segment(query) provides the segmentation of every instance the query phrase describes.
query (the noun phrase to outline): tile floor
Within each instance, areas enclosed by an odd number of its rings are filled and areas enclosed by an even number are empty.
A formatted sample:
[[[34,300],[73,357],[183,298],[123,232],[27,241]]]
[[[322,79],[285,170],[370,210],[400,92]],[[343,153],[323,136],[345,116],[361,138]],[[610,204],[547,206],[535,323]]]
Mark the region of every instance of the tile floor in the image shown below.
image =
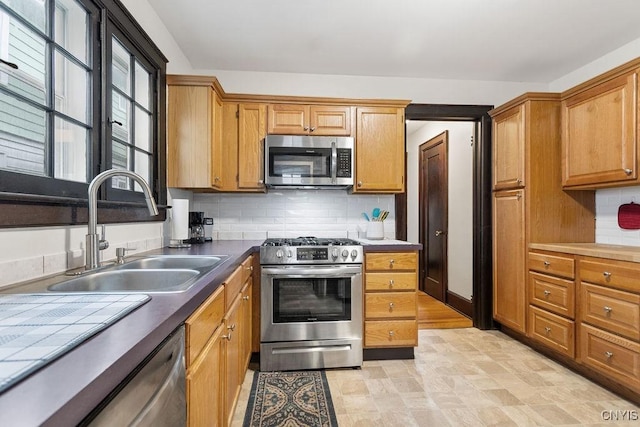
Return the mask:
[[[567,369],[498,331],[483,331],[473,328],[461,329],[419,330],[419,347],[415,350],[415,360],[397,361],[370,361],[364,363],[362,369],[327,370],[327,376],[338,421],[339,427],[362,426],[457,426],[640,426],[640,408]],[[249,371],[245,379],[233,423],[233,427],[242,426],[253,373]],[[629,420],[629,414],[631,410],[633,420]]]

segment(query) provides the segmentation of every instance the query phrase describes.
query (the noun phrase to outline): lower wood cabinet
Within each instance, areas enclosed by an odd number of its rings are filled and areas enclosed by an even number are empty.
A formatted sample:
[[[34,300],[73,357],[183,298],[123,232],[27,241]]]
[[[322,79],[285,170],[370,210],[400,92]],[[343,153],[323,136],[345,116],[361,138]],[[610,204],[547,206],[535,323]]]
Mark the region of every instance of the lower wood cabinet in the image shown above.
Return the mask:
[[[364,344],[364,348],[379,348],[410,347],[417,346],[418,342],[417,307],[417,251],[407,251],[405,252],[365,252],[365,259]]]
[[[228,278],[186,321],[186,342],[185,359],[187,371],[186,379],[187,401],[187,425],[192,426],[230,426],[239,394],[248,366],[252,349],[252,309],[253,257],[249,256]]]

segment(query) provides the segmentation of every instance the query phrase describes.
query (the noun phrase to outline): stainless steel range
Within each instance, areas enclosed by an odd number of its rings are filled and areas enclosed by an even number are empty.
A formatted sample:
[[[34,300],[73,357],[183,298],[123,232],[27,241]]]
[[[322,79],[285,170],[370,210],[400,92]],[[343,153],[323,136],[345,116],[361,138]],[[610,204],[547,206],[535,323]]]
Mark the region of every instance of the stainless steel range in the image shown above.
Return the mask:
[[[349,239],[334,239],[306,237],[291,239],[267,239],[260,248],[261,278],[261,331],[260,370],[267,371],[314,369],[341,367],[359,367],[362,363],[362,339],[363,331],[362,306],[362,273],[363,251],[359,243]]]

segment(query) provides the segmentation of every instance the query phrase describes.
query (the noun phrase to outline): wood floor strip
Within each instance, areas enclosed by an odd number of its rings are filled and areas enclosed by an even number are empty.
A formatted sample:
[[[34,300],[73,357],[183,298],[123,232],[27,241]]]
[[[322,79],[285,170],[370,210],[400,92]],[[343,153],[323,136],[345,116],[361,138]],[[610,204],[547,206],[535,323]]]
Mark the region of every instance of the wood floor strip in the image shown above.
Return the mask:
[[[446,305],[423,292],[418,292],[418,325],[419,329],[436,329],[459,328],[468,328],[473,326],[472,320]]]

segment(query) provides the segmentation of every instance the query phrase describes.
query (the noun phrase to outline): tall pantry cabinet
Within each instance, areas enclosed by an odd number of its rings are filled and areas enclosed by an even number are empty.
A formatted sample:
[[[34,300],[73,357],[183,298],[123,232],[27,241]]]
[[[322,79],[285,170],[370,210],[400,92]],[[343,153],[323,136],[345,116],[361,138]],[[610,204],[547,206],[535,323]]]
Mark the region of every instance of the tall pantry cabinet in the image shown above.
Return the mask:
[[[589,191],[569,192],[562,191],[561,172],[560,110],[560,95],[553,93],[527,93],[489,112],[493,120],[493,317],[499,324],[525,335],[527,330],[527,256],[529,243],[556,242],[593,242],[595,230],[594,216],[595,210],[594,193]]]

